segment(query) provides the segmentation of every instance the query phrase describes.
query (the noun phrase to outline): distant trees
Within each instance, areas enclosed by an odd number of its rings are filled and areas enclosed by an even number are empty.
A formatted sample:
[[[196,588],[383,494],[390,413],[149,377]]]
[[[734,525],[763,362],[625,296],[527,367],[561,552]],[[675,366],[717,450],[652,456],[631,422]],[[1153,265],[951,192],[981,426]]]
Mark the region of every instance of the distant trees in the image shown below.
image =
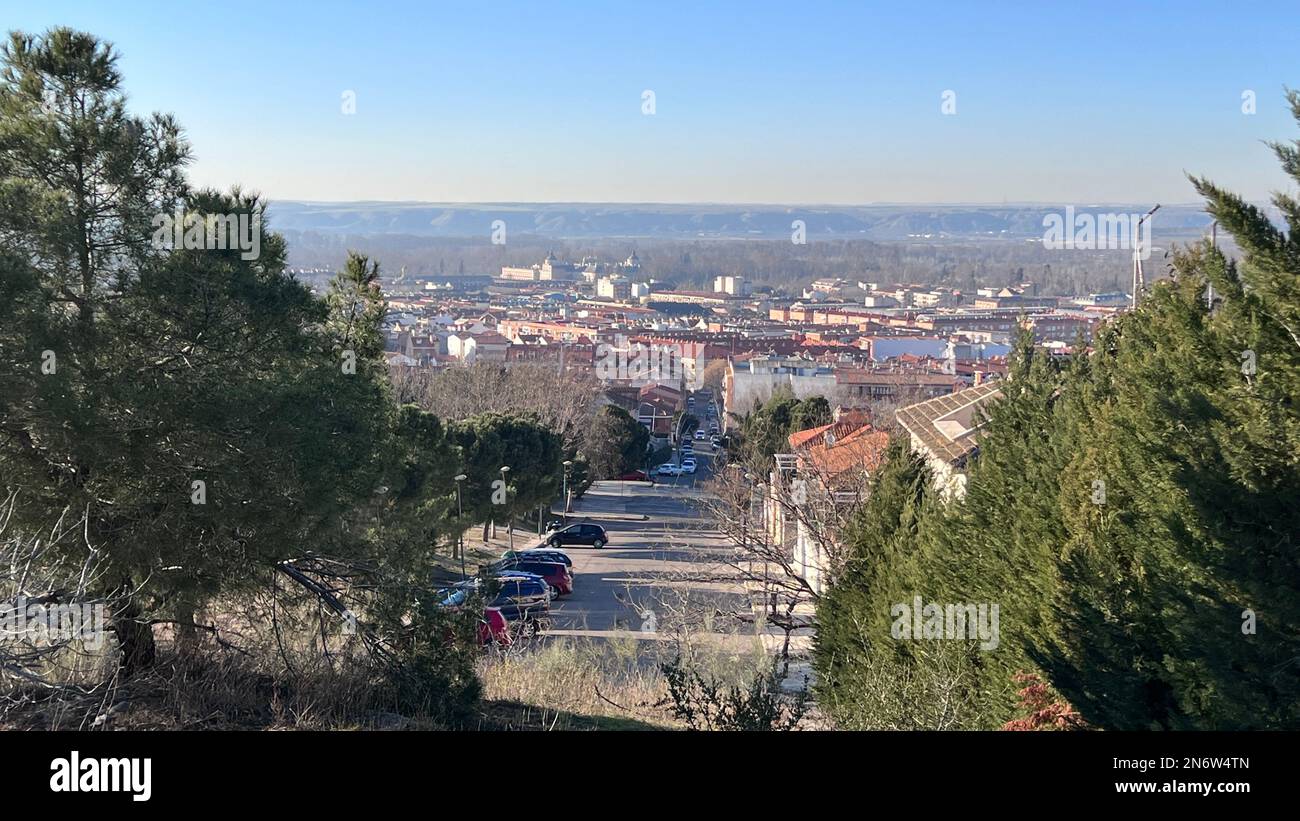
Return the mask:
[[[1019,241],[928,244],[916,241],[837,240],[820,237],[804,246],[777,239],[749,239],[741,244],[729,239],[688,239],[638,240],[642,277],[655,279],[662,287],[711,291],[716,275],[740,273],[758,289],[767,287],[796,298],[815,278],[834,277],[914,283],[973,292],[978,287],[998,287],[1032,278],[1042,294],[1071,294],[1116,290],[1125,286],[1131,256],[1124,250],[1066,251],[1045,250],[1041,243]],[[405,265],[412,273],[439,274],[434,259],[449,252],[461,257],[456,272],[482,276],[498,272],[503,262],[500,247],[455,237],[371,234],[340,237],[332,232],[285,230],[285,235],[293,247],[293,264],[312,267],[338,265],[347,247],[364,247],[370,253],[382,256],[391,271]],[[511,234],[510,260],[531,265],[552,250],[563,259],[579,259],[588,254],[607,260],[624,259],[629,249],[623,239],[592,239],[579,242]],[[1041,232],[1042,210],[1014,208],[1018,231],[1027,238]],[[673,315],[699,315],[700,307],[652,300],[652,305]],[[783,233],[789,230],[789,218],[785,219]]]
[[[483,523],[486,540],[490,521],[508,521],[512,516],[535,512],[561,495],[564,484],[564,460],[573,462],[568,471],[568,490],[579,496],[595,477],[588,462],[598,385],[589,375],[559,371],[553,366],[523,362],[506,367],[498,363],[481,362],[465,367],[452,367],[437,371],[398,368],[389,373],[398,402],[412,403],[444,420],[466,466],[467,479],[463,484],[464,523]],[[499,467],[510,466],[505,486],[508,503],[493,502],[493,483],[501,479]]]
[[[814,396],[799,402],[791,409],[789,429],[791,433],[818,427],[829,424],[833,421],[832,409],[827,399],[823,396]]]
[[[724,392],[725,378],[727,371],[727,359],[711,359],[702,372],[701,379],[705,389],[710,390],[718,400],[721,407],[721,398]]]
[[[416,404],[445,420],[464,419],[480,413],[495,412],[532,416],[561,437],[570,459],[580,449],[595,411],[599,385],[589,373],[559,371],[555,366],[537,363],[512,363],[508,368],[500,363],[478,362],[465,367],[453,367],[435,371],[420,369],[401,369],[393,371],[392,382],[399,402]]]
[[[1300,526],[1300,265],[1294,238],[1237,197],[1198,177],[1193,183],[1242,250],[1241,260],[1230,260],[1206,241],[1175,253],[1171,278],[1153,286],[1136,311],[1115,318],[1096,336],[1094,355],[1061,364],[1021,340],[1002,401],[992,406],[962,502],[906,508],[885,503],[913,481],[883,485],[886,475],[911,476],[902,453],[894,453],[849,539],[871,569],[849,565],[818,608],[823,629],[816,650],[825,702],[845,726],[894,726],[900,716],[884,716],[851,693],[865,680],[887,688],[876,700],[907,706],[902,718],[926,726],[932,705],[903,699],[912,683],[950,683],[943,691],[963,707],[949,727],[1091,726],[1106,729],[1201,729],[1296,728],[1300,721],[1300,568],[1295,540]],[[971,640],[903,640],[890,633],[890,608],[915,598],[942,604],[1000,606],[999,640],[993,648]],[[1300,144],[1274,145],[1287,173],[1300,182]],[[1293,228],[1300,223],[1300,204],[1281,194],[1273,200]],[[1289,103],[1300,122],[1300,97],[1292,92]],[[884,667],[896,672],[884,680],[875,673]],[[888,511],[917,510],[904,519]]]

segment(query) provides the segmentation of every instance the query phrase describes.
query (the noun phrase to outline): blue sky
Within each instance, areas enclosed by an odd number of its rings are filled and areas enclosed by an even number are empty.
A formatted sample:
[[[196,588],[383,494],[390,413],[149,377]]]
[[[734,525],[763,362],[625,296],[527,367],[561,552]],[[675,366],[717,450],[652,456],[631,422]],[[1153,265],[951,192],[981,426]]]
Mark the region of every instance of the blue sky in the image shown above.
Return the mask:
[[[1294,2],[1063,3],[967,2],[718,3],[312,2],[0,2],[3,27],[36,32],[61,23],[93,32],[116,43],[133,109],[172,111],[186,128],[197,158],[191,170],[195,182],[225,188],[236,182],[279,199],[338,200],[837,203],[904,202],[1194,202],[1184,171],[1207,175],[1254,200],[1288,184],[1263,140],[1298,136],[1283,99],[1283,86],[1300,86],[1300,19]],[[1254,91],[1257,114],[1242,114],[1242,92]],[[356,114],[341,113],[343,92],[356,92]],[[942,93],[955,91],[956,114],[941,113]],[[655,92],[655,114],[641,113],[644,90]]]

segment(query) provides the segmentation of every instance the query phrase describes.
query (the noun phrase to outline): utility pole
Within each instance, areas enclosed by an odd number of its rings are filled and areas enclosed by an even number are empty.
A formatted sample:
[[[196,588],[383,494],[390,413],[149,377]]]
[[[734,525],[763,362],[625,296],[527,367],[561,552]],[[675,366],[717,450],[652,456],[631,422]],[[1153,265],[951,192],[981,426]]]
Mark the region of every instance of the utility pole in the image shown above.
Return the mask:
[[[1213,312],[1214,302],[1214,294],[1212,280],[1207,283],[1206,295],[1207,309]],[[1217,219],[1211,225],[1211,244],[1212,248],[1217,250]]]

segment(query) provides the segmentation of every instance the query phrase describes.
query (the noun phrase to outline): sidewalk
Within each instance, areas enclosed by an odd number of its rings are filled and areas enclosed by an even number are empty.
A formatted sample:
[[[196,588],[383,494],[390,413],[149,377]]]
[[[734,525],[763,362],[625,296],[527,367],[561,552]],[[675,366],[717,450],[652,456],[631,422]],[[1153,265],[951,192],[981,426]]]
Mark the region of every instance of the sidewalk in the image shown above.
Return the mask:
[[[616,521],[646,521],[650,518],[644,514],[626,512],[626,507],[629,499],[654,493],[656,487],[644,482],[628,481],[601,480],[594,483],[582,497],[574,499],[568,516],[571,520],[577,518],[606,519]],[[563,512],[552,509],[551,514],[557,516],[562,516]]]

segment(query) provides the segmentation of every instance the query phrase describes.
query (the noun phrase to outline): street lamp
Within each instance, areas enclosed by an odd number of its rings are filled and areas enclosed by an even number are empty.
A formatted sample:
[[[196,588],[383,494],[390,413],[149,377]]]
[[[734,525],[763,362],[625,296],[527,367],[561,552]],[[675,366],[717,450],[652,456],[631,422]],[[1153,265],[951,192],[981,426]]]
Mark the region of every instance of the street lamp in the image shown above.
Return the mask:
[[[756,478],[753,473],[746,472],[742,475],[746,482],[744,506],[741,511],[742,525],[742,552],[746,551],[748,546],[748,520],[751,512],[753,499],[753,484]],[[763,595],[766,599],[770,584],[768,574],[768,566],[767,557],[763,557],[764,577]],[[752,555],[750,559],[752,573]]]
[[[458,537],[457,538],[459,555],[461,563],[463,580],[467,580],[464,551],[463,535],[464,531],[463,524],[461,520],[463,513],[461,483],[468,477],[464,473],[453,477],[456,484],[458,513],[457,514]]]
[[[509,536],[509,540],[510,550],[513,551],[513,528],[512,517],[509,510],[508,495],[506,496],[507,517],[507,528]],[[504,493],[508,494],[508,488],[506,481],[506,475],[510,470],[510,466],[502,466],[499,470],[501,474],[502,482],[502,488]]]
[[[567,481],[570,470],[573,464],[572,460],[565,460],[563,463],[563,477],[562,492],[563,506],[562,519],[563,523],[567,525],[567,515],[570,506],[567,488]]]
[[[746,484],[745,491],[745,500],[741,509],[742,539],[741,543],[742,551],[747,548],[748,538],[747,532],[748,520],[752,499],[752,490],[750,486]],[[752,482],[754,477],[752,473],[746,472],[742,474],[743,478],[746,482]],[[743,467],[736,465],[737,471],[743,471]]]

